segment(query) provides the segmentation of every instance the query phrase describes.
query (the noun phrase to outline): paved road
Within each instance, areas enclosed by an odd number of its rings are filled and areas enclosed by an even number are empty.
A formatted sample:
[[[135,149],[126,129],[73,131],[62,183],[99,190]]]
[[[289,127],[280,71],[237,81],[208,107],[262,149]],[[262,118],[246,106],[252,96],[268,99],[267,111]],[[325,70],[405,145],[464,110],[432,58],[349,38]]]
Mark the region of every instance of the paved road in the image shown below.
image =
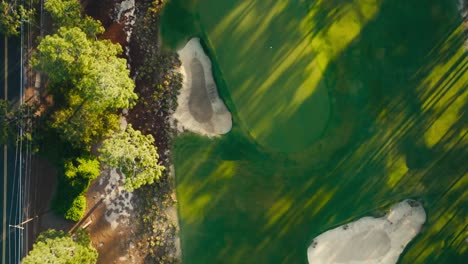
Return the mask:
[[[1,255],[1,264],[18,263],[22,252],[22,230],[10,227],[10,225],[15,225],[22,221],[22,209],[19,205],[21,204],[21,177],[19,159],[20,152],[16,151],[16,145],[0,145],[0,174],[1,172],[0,189],[2,192],[0,203],[2,208],[1,212],[2,226]],[[1,99],[7,99],[13,102],[18,101],[21,87],[20,82],[21,63],[20,60],[21,56],[20,43],[20,38],[10,38],[6,39],[3,35],[0,35],[0,88]]]

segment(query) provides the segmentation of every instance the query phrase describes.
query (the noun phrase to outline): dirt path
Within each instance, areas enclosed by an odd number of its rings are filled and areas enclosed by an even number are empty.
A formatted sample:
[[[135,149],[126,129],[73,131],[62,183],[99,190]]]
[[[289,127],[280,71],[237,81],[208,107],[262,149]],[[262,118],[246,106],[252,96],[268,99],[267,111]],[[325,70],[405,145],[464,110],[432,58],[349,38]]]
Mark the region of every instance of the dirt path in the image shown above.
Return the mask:
[[[31,163],[31,173],[28,181],[24,186],[30,186],[29,196],[30,200],[29,204],[25,209],[26,218],[37,218],[25,225],[26,233],[28,234],[28,238],[25,252],[28,252],[32,247],[32,245],[39,234],[40,233],[48,229],[55,228],[53,229],[68,231],[73,226],[73,222],[65,220],[63,217],[58,216],[52,212],[49,205],[51,200],[52,200],[57,183],[57,173],[53,166],[47,161],[42,158],[33,155]]]

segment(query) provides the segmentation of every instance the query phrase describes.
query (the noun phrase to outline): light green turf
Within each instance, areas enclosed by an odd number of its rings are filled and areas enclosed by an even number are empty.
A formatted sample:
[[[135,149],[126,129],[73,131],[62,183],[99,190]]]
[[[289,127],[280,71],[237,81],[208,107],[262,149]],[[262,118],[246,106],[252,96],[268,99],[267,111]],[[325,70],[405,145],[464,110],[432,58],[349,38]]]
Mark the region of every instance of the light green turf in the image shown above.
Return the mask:
[[[324,231],[365,215],[382,214],[390,205],[407,198],[421,199],[428,213],[428,220],[421,233],[403,254],[401,263],[463,263],[467,256],[466,229],[468,175],[467,170],[467,110],[468,59],[463,48],[464,32],[456,8],[456,0],[428,0],[423,2],[403,0],[294,1],[172,0],[168,5],[162,18],[161,33],[165,44],[173,48],[181,45],[192,36],[200,36],[212,60],[220,93],[234,117],[234,128],[229,134],[214,140],[188,134],[175,140],[174,153],[184,263],[306,263],[306,250],[313,238]]]

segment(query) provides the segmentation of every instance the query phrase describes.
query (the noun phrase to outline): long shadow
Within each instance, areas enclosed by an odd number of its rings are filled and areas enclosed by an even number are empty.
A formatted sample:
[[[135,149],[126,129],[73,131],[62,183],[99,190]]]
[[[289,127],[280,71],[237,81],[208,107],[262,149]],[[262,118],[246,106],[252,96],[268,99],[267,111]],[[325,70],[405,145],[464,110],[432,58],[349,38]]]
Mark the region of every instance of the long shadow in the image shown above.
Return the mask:
[[[462,258],[465,225],[463,219],[466,209],[466,198],[463,191],[466,187],[466,137],[463,133],[466,129],[466,112],[453,110],[456,105],[456,98],[465,94],[464,90],[453,91],[466,81],[466,57],[456,57],[461,38],[455,37],[448,46],[443,44],[461,22],[453,17],[453,8],[444,1],[431,0],[423,6],[405,1],[384,1],[376,18],[361,30],[360,36],[325,68],[324,76],[336,76],[338,80],[329,80],[330,93],[335,100],[331,123],[322,139],[322,147],[313,144],[309,150],[293,155],[271,152],[252,141],[235,115],[233,132],[225,136],[214,140],[188,135],[178,139],[174,145],[184,260],[191,263],[306,263],[306,249],[315,236],[326,230],[365,215],[383,215],[387,207],[405,198],[421,199],[428,213],[428,220],[421,234],[402,255],[402,263],[424,263],[435,260],[439,263],[455,263]],[[427,132],[438,120],[445,119],[448,112],[454,112],[457,118],[432,146],[427,143]],[[432,84],[424,81],[434,73],[440,80]],[[317,161],[307,160],[315,153],[325,153]],[[453,57],[455,62],[441,72],[440,67],[448,64]],[[352,123],[350,130],[343,129],[343,123]],[[325,15],[318,23],[323,24],[327,19]],[[335,16],[327,21],[331,25]]]

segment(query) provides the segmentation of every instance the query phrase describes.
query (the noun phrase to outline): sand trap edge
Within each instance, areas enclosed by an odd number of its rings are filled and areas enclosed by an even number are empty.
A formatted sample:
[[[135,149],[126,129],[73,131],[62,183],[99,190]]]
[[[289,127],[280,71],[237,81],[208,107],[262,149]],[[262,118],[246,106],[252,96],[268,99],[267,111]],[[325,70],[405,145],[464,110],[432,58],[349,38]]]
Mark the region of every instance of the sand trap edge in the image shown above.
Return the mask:
[[[211,61],[204,51],[199,38],[191,38],[183,48],[177,51],[182,64],[179,70],[183,77],[183,81],[181,90],[177,99],[178,107],[171,117],[176,121],[176,127],[179,132],[188,131],[211,137],[228,133],[232,128],[232,116],[224,103],[219,96],[212,72],[212,66]],[[209,122],[200,123],[192,116],[188,108],[188,103],[191,90],[192,77],[187,65],[189,65],[193,58],[199,59],[203,67],[205,82],[205,87],[210,87],[209,91],[207,90],[209,97],[208,99],[211,105],[213,112],[213,116]]]

